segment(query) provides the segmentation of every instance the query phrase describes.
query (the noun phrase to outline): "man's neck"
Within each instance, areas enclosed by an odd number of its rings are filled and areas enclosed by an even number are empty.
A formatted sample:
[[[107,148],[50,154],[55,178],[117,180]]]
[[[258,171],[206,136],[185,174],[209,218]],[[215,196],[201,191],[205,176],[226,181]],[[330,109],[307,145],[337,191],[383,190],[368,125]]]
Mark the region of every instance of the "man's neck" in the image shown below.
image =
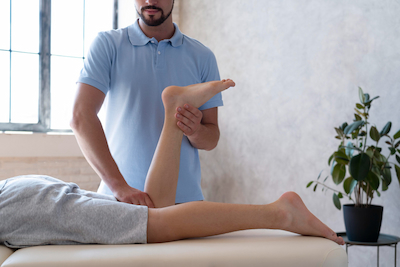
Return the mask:
[[[138,22],[140,27],[142,31],[147,37],[152,38],[154,37],[157,41],[160,41],[165,39],[169,39],[173,36],[175,32],[175,28],[172,21],[172,16],[170,16],[165,22],[158,26],[149,26],[144,23],[140,18]]]

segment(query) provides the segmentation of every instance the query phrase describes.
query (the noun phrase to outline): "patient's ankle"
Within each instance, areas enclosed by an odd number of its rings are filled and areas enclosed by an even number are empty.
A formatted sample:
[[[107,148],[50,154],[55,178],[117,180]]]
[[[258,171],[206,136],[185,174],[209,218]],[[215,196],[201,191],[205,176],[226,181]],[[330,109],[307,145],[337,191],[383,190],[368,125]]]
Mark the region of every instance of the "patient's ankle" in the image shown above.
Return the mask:
[[[162,99],[165,109],[175,109],[177,106],[182,105],[184,104],[182,100],[182,94],[184,90],[184,88],[176,86],[169,86],[165,88],[162,93]]]

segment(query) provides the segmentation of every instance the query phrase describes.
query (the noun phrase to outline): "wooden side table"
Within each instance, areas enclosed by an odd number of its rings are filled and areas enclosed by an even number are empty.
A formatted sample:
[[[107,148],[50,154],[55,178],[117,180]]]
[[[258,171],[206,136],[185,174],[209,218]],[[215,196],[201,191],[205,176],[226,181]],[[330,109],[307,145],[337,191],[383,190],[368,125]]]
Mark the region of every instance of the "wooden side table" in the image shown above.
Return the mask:
[[[391,235],[384,234],[380,234],[378,239],[377,242],[362,242],[352,241],[348,240],[348,238],[345,232],[341,232],[337,233],[337,235],[342,237],[346,245],[346,253],[348,253],[348,247],[357,245],[358,246],[376,246],[377,248],[377,266],[379,267],[379,247],[382,246],[387,246],[394,247],[395,251],[394,258],[394,266],[396,267],[397,255],[397,243],[400,242],[400,237]]]

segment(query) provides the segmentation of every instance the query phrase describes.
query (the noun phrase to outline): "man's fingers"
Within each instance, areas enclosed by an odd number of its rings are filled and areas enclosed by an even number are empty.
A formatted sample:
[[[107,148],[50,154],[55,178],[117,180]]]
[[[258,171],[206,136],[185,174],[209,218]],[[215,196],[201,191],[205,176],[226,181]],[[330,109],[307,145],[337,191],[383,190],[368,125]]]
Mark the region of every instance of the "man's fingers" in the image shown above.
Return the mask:
[[[177,109],[178,113],[187,118],[193,121],[199,121],[202,119],[203,113],[199,110],[196,108],[189,105],[185,104],[183,108],[182,107],[178,107]]]
[[[183,123],[185,125],[189,127],[193,126],[196,123],[189,118],[179,113],[178,113],[175,115],[177,119]]]
[[[192,129],[180,121],[178,121],[177,124],[178,127],[182,130],[185,135],[190,135],[192,133]]]
[[[140,205],[140,202],[139,201],[135,199],[132,199],[128,202],[126,203],[128,203],[136,205]]]
[[[185,103],[184,108],[195,116],[197,117],[201,117],[202,116],[202,112],[198,109],[188,104],[186,104]]]
[[[198,116],[198,113],[196,116],[195,112],[193,112],[190,110],[183,108],[179,110],[179,107],[178,109],[178,114],[192,121],[196,121],[200,119]]]
[[[148,195],[147,196],[146,194],[144,199],[147,207],[150,208],[155,208],[155,207],[152,201]]]

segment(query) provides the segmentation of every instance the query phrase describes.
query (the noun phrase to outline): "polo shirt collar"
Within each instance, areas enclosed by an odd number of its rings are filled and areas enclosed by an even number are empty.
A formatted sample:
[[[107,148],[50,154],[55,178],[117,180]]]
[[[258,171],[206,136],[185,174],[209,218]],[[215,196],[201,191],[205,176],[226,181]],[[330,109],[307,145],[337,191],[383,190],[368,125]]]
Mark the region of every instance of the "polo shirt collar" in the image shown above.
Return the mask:
[[[136,20],[136,22],[128,27],[128,33],[129,39],[132,45],[137,46],[143,46],[145,45],[153,39],[148,37],[142,32],[142,31],[139,25],[138,20]],[[169,39],[162,40],[170,42],[173,47],[177,47],[181,45],[183,42],[183,35],[176,24],[174,22],[175,31],[174,35]]]

